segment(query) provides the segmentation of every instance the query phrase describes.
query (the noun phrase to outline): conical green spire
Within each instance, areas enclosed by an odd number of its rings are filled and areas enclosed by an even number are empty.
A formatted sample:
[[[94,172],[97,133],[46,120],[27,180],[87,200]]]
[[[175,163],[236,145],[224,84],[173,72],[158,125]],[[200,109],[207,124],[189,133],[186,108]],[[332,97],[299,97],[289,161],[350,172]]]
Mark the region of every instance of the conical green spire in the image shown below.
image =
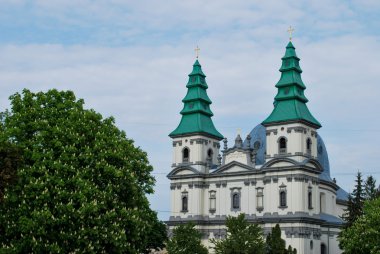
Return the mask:
[[[300,121],[305,122],[317,128],[321,128],[321,125],[311,114],[306,105],[308,101],[304,94],[305,86],[301,78],[302,71],[299,65],[300,59],[296,56],[295,48],[290,41],[286,47],[285,55],[282,59],[282,65],[279,71],[281,72],[281,77],[276,86],[278,88],[278,92],[275,98],[275,107],[271,114],[262,124],[265,125],[282,122]]]
[[[193,66],[193,70],[189,75],[189,80],[186,86],[188,89],[187,93],[185,97],[182,101],[185,104],[181,112],[182,117],[181,121],[179,125],[174,131],[169,134],[170,137],[173,137],[191,134],[202,134],[210,136],[220,140],[224,138],[216,129],[211,119],[213,114],[210,108],[211,101],[208,96],[206,90],[208,87],[205,79],[205,75],[202,71],[201,66],[198,60],[196,60]]]

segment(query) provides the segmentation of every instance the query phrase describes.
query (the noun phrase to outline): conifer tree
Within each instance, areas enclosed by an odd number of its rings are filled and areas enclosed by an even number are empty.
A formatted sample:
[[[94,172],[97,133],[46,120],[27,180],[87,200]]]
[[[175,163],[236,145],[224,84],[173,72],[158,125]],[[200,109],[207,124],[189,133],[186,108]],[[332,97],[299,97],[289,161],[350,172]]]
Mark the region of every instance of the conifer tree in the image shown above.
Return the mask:
[[[366,181],[365,182],[365,199],[367,200],[371,200],[375,198],[376,198],[377,194],[376,184],[376,180],[372,177],[374,176],[368,176]]]
[[[348,199],[347,210],[346,208],[344,215],[341,217],[345,220],[346,224],[345,227],[347,227],[351,226],[354,221],[362,215],[363,203],[365,199],[365,191],[364,193],[362,174],[358,171],[356,178],[355,182],[356,182],[355,188],[352,193],[349,194]]]
[[[272,229],[271,233],[268,234],[266,240],[266,254],[291,254],[296,253],[296,249],[294,249],[289,245],[287,250],[286,248],[286,244],[285,240],[281,238],[281,230],[279,224],[275,224],[277,225]]]

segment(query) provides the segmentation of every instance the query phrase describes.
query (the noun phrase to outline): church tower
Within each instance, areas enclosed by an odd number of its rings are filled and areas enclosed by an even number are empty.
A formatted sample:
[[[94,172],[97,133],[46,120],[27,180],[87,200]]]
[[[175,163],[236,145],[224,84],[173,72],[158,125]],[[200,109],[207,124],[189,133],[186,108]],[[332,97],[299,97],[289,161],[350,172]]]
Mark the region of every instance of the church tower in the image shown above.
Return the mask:
[[[343,223],[340,217],[347,206],[348,194],[337,185],[335,180],[331,179],[327,152],[322,137],[316,133],[322,125],[313,116],[306,105],[308,101],[304,93],[306,87],[301,78],[302,71],[293,44],[289,42],[282,60],[281,77],[276,85],[277,91],[273,111],[263,122],[252,129],[243,141],[240,133],[229,148],[226,140],[216,129],[211,119],[213,115],[210,109],[211,102],[206,92],[208,87],[199,60],[195,61],[187,86],[187,93],[183,100],[182,118],[177,128],[169,135],[173,140],[173,159],[172,170],[167,176],[170,180],[171,212],[168,224],[170,236],[175,227],[183,223],[192,222],[202,234],[202,242],[205,246],[213,247],[209,240],[225,238],[227,234],[225,224],[227,216],[236,216],[243,212],[249,223],[259,223],[265,235],[269,234],[275,225],[279,223],[282,238],[300,254],[341,253],[338,243],[338,236]],[[224,146],[221,152],[223,156],[219,155],[219,142],[223,139]]]
[[[296,161],[301,162],[308,158],[317,158],[317,130],[322,126],[313,116],[310,112],[306,104],[308,101],[304,94],[305,86],[301,78],[302,71],[299,64],[300,59],[296,56],[295,48],[290,40],[286,47],[286,51],[284,57],[282,57],[282,65],[280,69],[281,77],[276,86],[278,89],[277,95],[275,96],[274,109],[267,119],[262,122],[266,129],[266,140],[267,144],[266,155],[266,161],[276,157],[291,157]]]
[[[168,135],[173,139],[173,161],[172,168],[189,165],[200,173],[208,173],[210,168],[218,164],[219,146],[219,141],[224,138],[216,129],[211,118],[213,114],[210,108],[211,101],[206,92],[208,88],[205,78],[206,76],[203,72],[200,64],[198,58],[193,65],[193,71],[188,75],[189,79],[186,86],[188,90],[186,96],[182,101],[184,104],[182,111],[180,113],[182,117],[178,127]]]

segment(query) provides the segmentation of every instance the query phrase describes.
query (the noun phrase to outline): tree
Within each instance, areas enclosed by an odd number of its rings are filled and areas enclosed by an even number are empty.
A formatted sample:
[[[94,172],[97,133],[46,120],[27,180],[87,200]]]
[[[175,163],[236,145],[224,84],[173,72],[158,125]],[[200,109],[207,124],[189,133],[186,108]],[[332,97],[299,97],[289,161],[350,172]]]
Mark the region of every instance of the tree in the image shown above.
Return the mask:
[[[340,246],[346,254],[376,254],[380,253],[380,210],[380,197],[373,200],[369,200],[365,202],[363,210],[363,215],[356,220],[349,228],[345,228],[341,233],[340,237]]]
[[[275,224],[277,225],[272,229],[271,233],[268,234],[266,240],[266,254],[291,254],[296,253],[296,249],[292,250],[294,249],[289,245],[287,250],[286,247],[286,242],[281,237],[281,230],[279,224]]]
[[[180,225],[173,229],[173,235],[171,239],[167,242],[167,248],[168,254],[207,254],[208,252],[207,248],[201,244],[201,238],[202,234],[198,230],[194,228],[195,224],[189,223]]]
[[[228,216],[226,220],[227,234],[226,238],[221,240],[212,239],[210,240],[215,246],[213,247],[216,254],[233,254],[237,253],[242,254],[260,254],[264,253],[265,247],[262,230],[260,226],[256,224],[250,224],[245,218],[245,214],[243,213],[236,217]]]
[[[146,250],[145,253],[151,253],[151,250],[156,250],[163,249],[168,239],[167,234],[167,229],[165,224],[157,219],[156,213],[154,213],[154,219],[152,219],[152,223],[150,232],[149,232],[146,246]]]
[[[344,213],[342,217],[346,222],[346,227],[347,227],[351,226],[354,221],[362,215],[363,203],[365,199],[363,185],[362,175],[359,171],[356,178],[356,183],[355,188],[352,193],[350,193],[348,197],[347,208]]]
[[[2,204],[0,204],[0,226],[3,233],[0,236],[0,245],[4,253],[71,253],[75,252],[90,253],[139,253],[145,250],[153,218],[146,195],[153,192],[154,179],[150,174],[152,168],[149,164],[146,153],[133,145],[133,141],[127,138],[125,133],[117,128],[113,118],[104,118],[93,110],[83,109],[84,101],[76,99],[73,92],[52,90],[45,92],[33,93],[28,90],[23,90],[22,94],[17,93],[10,97],[12,109],[3,113],[2,130],[0,140],[7,140],[23,151],[23,164],[18,171],[16,183],[7,187]]]
[[[366,181],[365,182],[365,198],[366,200],[370,200],[376,198],[377,194],[376,184],[376,180],[372,177],[374,176],[368,176]]]
[[[16,179],[16,173],[22,162],[21,150],[10,143],[4,141],[0,141],[0,202],[2,202],[4,195],[4,191],[6,187],[10,184],[14,183]]]

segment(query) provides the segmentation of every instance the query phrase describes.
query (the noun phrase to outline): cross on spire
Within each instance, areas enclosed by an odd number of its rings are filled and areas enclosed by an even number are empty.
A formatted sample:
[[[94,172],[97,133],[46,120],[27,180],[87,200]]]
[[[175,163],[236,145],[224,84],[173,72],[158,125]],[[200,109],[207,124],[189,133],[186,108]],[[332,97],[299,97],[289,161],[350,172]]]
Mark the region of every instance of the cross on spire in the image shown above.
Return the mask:
[[[292,33],[294,32],[294,28],[291,27],[293,26],[289,26],[289,29],[287,31],[289,34],[289,39],[291,42],[292,38]]]
[[[199,49],[198,44],[196,48],[195,49],[196,57],[198,60],[200,48]]]

